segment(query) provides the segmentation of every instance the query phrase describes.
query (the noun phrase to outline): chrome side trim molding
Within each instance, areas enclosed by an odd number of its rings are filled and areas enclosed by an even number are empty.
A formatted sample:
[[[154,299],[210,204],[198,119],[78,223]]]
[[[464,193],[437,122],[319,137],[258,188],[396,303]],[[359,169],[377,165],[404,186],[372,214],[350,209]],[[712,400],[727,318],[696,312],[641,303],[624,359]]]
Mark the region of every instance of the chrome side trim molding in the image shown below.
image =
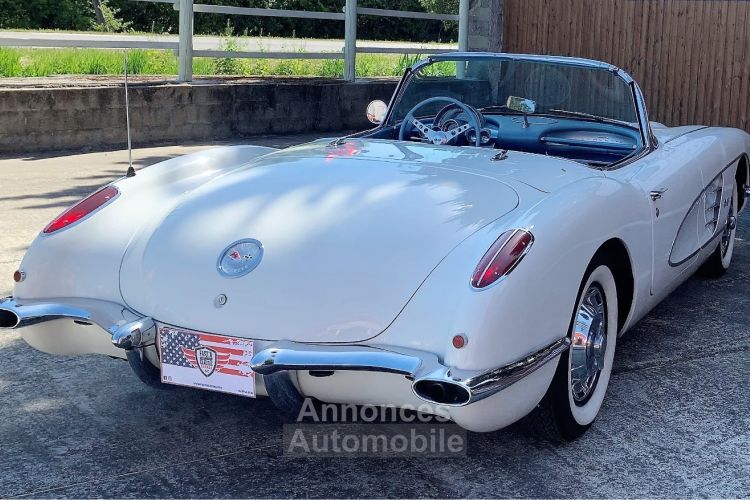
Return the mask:
[[[723,176],[725,172],[740,161],[743,155],[739,155],[731,161],[713,178],[709,182],[703,189],[690,206],[690,208],[683,218],[671,247],[669,257],[668,263],[670,267],[679,267],[690,261],[694,257],[703,250],[715,242],[715,241],[722,233],[718,224],[717,225],[714,233],[709,240],[704,242],[688,256],[677,262],[672,261],[672,255],[674,251],[674,246],[677,240],[677,237],[684,228],[693,206],[700,201],[703,196],[711,187],[712,183]],[[721,198],[723,199],[723,188]]]
[[[252,369],[263,376],[282,371],[368,371],[401,374],[412,380],[412,389],[419,398],[432,403],[450,406],[465,406],[489,397],[521,380],[561,354],[570,347],[570,338],[563,337],[515,362],[490,370],[476,371],[460,370],[441,364],[435,354],[398,348],[359,345],[323,345],[281,341],[257,353],[252,360]]]

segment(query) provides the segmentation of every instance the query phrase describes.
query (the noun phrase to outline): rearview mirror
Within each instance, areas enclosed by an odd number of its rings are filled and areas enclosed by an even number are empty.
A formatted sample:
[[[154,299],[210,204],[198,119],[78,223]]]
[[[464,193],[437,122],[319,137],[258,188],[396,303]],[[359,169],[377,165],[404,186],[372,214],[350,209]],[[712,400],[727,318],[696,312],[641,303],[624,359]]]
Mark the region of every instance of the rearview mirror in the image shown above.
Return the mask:
[[[506,105],[510,110],[516,111],[525,114],[534,114],[536,110],[536,102],[533,100],[520,97],[513,96],[509,96]]]
[[[370,122],[374,124],[378,124],[382,123],[386,113],[387,109],[387,105],[383,101],[379,100],[374,100],[368,104],[366,112],[367,117]]]

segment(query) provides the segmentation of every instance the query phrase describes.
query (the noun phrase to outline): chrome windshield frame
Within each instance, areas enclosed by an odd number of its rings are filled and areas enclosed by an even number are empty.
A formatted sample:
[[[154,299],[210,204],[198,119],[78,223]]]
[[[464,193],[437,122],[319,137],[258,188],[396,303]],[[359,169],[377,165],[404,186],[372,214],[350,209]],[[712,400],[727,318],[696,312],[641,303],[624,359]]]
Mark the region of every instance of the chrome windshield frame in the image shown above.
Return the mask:
[[[510,61],[526,61],[605,70],[618,76],[630,87],[638,123],[638,127],[643,143],[642,151],[651,152],[657,145],[651,129],[644,97],[639,85],[627,72],[612,64],[590,59],[562,56],[481,52],[448,52],[430,56],[414,64],[405,71],[394,92],[389,103],[387,112],[380,127],[396,125],[391,122],[394,109],[409,81],[417,72],[424,67],[437,62],[455,62],[473,60],[492,59]]]

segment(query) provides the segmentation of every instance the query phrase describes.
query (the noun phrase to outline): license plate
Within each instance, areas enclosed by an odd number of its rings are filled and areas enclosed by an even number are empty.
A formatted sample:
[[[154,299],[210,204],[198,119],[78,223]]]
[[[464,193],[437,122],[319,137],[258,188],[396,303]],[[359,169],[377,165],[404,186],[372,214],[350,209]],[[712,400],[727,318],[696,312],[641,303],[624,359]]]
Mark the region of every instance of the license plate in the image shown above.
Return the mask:
[[[251,360],[254,351],[253,340],[201,332],[160,324],[158,330],[161,372],[161,379],[163,383],[185,386],[251,397],[255,397],[255,375],[251,368]]]

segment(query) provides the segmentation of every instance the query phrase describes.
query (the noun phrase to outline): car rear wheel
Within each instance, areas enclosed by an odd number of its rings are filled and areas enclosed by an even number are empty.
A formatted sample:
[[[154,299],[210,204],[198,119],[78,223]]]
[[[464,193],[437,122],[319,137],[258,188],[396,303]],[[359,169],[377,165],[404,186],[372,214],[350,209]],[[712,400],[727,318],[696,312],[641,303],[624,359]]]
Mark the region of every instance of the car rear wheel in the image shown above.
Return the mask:
[[[736,183],[735,185],[727,218],[717,247],[699,270],[699,274],[708,278],[718,278],[724,275],[731,265],[736,234],[737,224],[738,189]]]
[[[173,390],[179,387],[175,385],[167,384],[161,382],[161,373],[160,368],[154,365],[147,357],[144,349],[134,349],[126,352],[127,361],[135,375],[145,384],[150,387],[165,390]]]
[[[591,425],[599,413],[608,385],[611,373],[617,337],[618,311],[616,284],[612,271],[606,264],[592,264],[583,278],[570,330],[571,348],[561,355],[552,383],[541,402],[526,419],[534,434],[554,442],[570,441],[582,435]]]

